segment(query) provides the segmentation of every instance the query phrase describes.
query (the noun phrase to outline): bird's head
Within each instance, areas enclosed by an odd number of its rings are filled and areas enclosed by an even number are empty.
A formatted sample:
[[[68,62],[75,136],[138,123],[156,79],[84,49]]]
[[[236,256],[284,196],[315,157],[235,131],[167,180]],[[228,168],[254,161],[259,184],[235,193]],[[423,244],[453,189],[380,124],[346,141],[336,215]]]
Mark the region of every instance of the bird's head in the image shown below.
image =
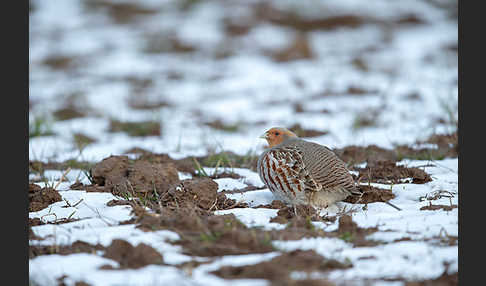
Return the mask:
[[[281,143],[287,139],[290,138],[296,138],[297,136],[296,134],[285,128],[281,127],[273,127],[264,133],[260,138],[266,139],[268,143],[270,148],[275,146]]]

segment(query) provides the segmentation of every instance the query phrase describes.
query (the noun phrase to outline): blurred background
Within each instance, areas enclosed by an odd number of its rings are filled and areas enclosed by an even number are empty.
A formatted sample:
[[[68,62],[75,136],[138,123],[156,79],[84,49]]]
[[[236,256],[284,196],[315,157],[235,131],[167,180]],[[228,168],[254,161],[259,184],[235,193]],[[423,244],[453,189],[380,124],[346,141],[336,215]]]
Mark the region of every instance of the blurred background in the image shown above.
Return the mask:
[[[457,131],[458,62],[458,42],[457,1],[446,0],[368,1],[344,0],[336,1],[314,0],[234,1],[162,0],[99,0],[71,1],[30,0],[29,13],[29,160],[60,162],[68,160],[98,161],[112,154],[120,154],[136,147],[178,158],[226,150],[239,154],[258,153],[265,143],[259,136],[273,126],[287,127],[305,138],[334,148],[375,145],[390,149],[399,144],[415,145],[435,134],[451,134]]]

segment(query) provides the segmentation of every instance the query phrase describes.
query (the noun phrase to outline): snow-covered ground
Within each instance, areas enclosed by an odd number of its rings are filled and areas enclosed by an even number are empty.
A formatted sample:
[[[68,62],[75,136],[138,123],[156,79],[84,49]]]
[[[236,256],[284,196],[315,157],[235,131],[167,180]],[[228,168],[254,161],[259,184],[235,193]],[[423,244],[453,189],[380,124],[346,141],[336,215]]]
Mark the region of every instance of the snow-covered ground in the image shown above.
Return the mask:
[[[130,148],[138,147],[157,153],[167,153],[173,158],[205,155],[212,151],[232,151],[241,155],[262,152],[264,143],[258,136],[271,127],[300,125],[304,128],[330,132],[324,135],[307,139],[335,149],[352,145],[392,148],[397,144],[413,144],[434,134],[448,134],[457,128],[451,118],[457,118],[457,19],[434,1],[324,1],[268,1],[277,12],[294,14],[309,20],[342,15],[354,15],[373,20],[361,25],[326,29],[311,29],[305,33],[313,57],[283,62],[276,61],[268,55],[288,47],[299,33],[297,29],[260,16],[255,12],[261,1],[123,1],[64,1],[40,0],[32,2],[29,25],[29,121],[44,117],[54,135],[29,138],[29,159],[47,162],[61,162],[71,159],[95,163],[111,155],[122,154]],[[361,227],[379,227],[369,238],[387,243],[372,247],[355,247],[338,238],[308,238],[296,241],[273,241],[277,251],[270,253],[220,257],[210,263],[198,266],[189,274],[174,266],[197,258],[181,254],[181,247],[169,243],[180,238],[172,231],[144,232],[129,224],[118,225],[131,217],[129,206],[105,206],[115,196],[110,194],[70,190],[69,186],[77,177],[83,182],[89,182],[81,170],[71,170],[67,178],[70,182],[60,183],[58,190],[64,200],[28,216],[46,221],[70,217],[78,220],[58,225],[49,224],[32,227],[33,232],[44,240],[30,240],[30,245],[68,245],[77,240],[107,246],[117,237],[136,245],[142,242],[153,247],[163,255],[166,265],[150,265],[139,269],[101,270],[99,266],[107,264],[118,266],[115,261],[102,257],[101,253],[60,255],[41,255],[29,260],[29,279],[39,285],[52,285],[64,274],[66,286],[81,281],[94,285],[191,285],[227,285],[229,281],[208,273],[224,266],[253,264],[272,259],[282,251],[313,249],[324,257],[352,261],[353,268],[332,271],[328,278],[337,284],[352,281],[358,284],[365,279],[381,280],[382,285],[403,285],[402,281],[386,281],[382,279],[402,278],[410,280],[433,279],[441,275],[447,261],[449,273],[458,272],[458,247],[436,244],[437,238],[458,235],[458,210],[419,210],[429,203],[418,198],[439,191],[450,191],[455,197],[436,200],[434,204],[458,204],[458,159],[450,158],[434,162],[410,160],[398,162],[410,166],[434,165],[422,167],[433,179],[425,184],[372,184],[378,188],[391,189],[396,196],[391,202],[403,210],[399,211],[383,203],[371,203],[365,211],[360,204],[341,203],[323,212],[334,214],[342,208],[355,208],[351,218]],[[130,121],[152,120],[161,123],[161,136],[133,137],[121,132],[108,132],[111,119]],[[278,211],[274,209],[238,208],[215,213],[232,213],[245,224],[266,229],[283,228],[281,224],[268,222]],[[248,185],[263,187],[257,174],[249,170],[235,168],[241,179],[216,178],[220,190],[242,189]],[[248,203],[250,207],[270,203],[274,198],[267,188],[226,196]],[[117,10],[105,3],[131,3],[151,13],[140,13],[127,22],[116,21]],[[71,100],[75,107],[88,112],[86,116],[63,121],[54,119],[53,112],[68,105]],[[251,25],[246,33],[231,36],[225,27],[227,21]],[[168,105],[150,109],[133,109],[129,103],[135,98],[150,103],[164,102]],[[97,140],[80,150],[72,140],[77,132]],[[169,40],[174,38],[196,51],[187,53],[171,50]],[[55,68],[45,63],[46,58],[69,58],[68,68]],[[236,127],[236,133],[213,128],[205,124],[218,120]],[[231,280],[232,285],[268,285],[264,279]],[[49,184],[57,183],[64,170],[45,172]],[[316,226],[330,232],[338,228],[336,223],[313,222]],[[420,24],[395,24],[412,14]],[[142,89],[134,88],[133,78],[150,82]],[[358,126],[359,119],[372,116],[371,126]],[[163,52],[146,52],[151,43]],[[180,179],[191,177],[180,172]]]

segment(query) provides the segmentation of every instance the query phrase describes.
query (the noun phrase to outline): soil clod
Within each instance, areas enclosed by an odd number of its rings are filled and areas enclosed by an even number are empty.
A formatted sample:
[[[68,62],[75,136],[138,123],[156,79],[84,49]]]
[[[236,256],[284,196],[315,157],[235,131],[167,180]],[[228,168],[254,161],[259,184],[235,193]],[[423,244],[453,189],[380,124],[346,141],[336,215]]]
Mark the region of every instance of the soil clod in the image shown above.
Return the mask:
[[[377,202],[386,202],[396,197],[391,190],[383,189],[371,186],[365,185],[360,185],[358,186],[363,195],[361,196],[349,196],[343,201],[346,202],[355,204],[357,203],[361,204],[365,204]]]
[[[116,239],[112,241],[111,245],[107,247],[103,256],[104,257],[117,261],[120,265],[120,269],[129,268],[140,268],[147,265],[152,264],[163,264],[163,259],[162,255],[150,246],[143,243],[138,244],[136,247],[133,246],[125,240]]]
[[[388,160],[380,161],[369,162],[365,168],[355,168],[355,170],[359,171],[359,176],[361,179],[363,181],[388,184],[390,183],[395,184],[407,182],[409,183],[420,184],[426,183],[432,181],[431,177],[423,170],[419,168],[415,167],[408,167],[400,165],[396,165],[396,162]]]
[[[47,207],[51,204],[62,200],[61,195],[57,191],[52,188],[48,187],[41,188],[41,187],[35,184],[29,184],[29,191],[28,195],[29,199],[29,212],[33,212],[41,210]]]

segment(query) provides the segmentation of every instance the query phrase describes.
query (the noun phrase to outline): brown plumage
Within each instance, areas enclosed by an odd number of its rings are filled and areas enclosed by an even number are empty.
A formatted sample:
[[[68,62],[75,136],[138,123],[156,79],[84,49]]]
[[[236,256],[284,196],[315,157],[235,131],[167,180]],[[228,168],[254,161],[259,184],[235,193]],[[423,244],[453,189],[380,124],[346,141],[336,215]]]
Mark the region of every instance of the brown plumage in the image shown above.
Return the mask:
[[[327,147],[300,139],[292,132],[284,128],[271,128],[262,137],[268,141],[270,148],[266,150],[260,155],[257,168],[261,179],[277,198],[287,203],[294,204],[309,204],[317,208],[327,207],[335,202],[343,200],[351,194],[361,194],[357,188],[353,179],[346,167],[344,162],[340,159]]]

